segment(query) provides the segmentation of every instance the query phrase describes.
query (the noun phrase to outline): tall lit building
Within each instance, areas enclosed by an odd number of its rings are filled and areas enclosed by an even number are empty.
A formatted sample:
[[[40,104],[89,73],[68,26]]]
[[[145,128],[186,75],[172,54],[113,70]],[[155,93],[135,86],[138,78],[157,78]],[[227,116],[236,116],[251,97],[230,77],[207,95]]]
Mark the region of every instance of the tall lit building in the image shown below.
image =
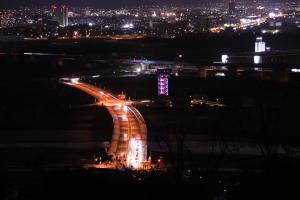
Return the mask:
[[[236,1],[234,0],[228,0],[229,10],[229,14],[231,15],[235,13],[236,9]]]
[[[61,6],[59,9],[56,5],[52,5],[51,8],[53,20],[54,21],[58,22],[59,26],[65,27],[68,26],[68,7],[67,9],[66,5],[61,5]]]
[[[68,26],[68,7],[67,9],[66,5],[62,5],[61,8],[62,15],[63,23],[62,23],[64,27],[67,26]]]
[[[263,37],[258,37],[256,38],[255,47],[255,52],[257,53],[261,52],[265,52],[266,50],[266,45],[262,38]]]
[[[153,21],[151,20],[150,19],[149,24],[150,29],[153,29]]]
[[[169,94],[169,75],[167,74],[159,74],[158,77],[158,96],[168,96]]]

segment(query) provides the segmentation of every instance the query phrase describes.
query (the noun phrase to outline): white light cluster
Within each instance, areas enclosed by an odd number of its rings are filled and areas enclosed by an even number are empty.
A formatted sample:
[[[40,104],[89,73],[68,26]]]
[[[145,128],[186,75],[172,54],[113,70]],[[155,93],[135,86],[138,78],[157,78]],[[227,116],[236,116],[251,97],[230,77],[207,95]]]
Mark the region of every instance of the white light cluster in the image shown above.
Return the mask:
[[[229,56],[227,55],[222,55],[221,59],[223,64],[229,63],[228,62],[228,60]]]
[[[258,55],[254,56],[254,64],[261,64],[262,62],[261,56],[256,56]]]
[[[72,83],[77,84],[78,84],[80,79],[78,78],[72,78],[71,81]]]
[[[300,73],[300,69],[294,68],[290,70],[292,71],[290,72]]]
[[[128,152],[127,157],[127,166],[131,168],[138,169],[142,167],[142,162],[145,162],[144,157],[143,141],[139,139],[133,138],[131,138],[129,142]]]
[[[227,75],[224,73],[216,73],[215,76],[224,77]]]
[[[275,18],[276,16],[277,15],[273,12],[270,12],[269,14],[269,18]]]
[[[123,25],[122,28],[125,29],[133,29],[134,27],[135,26],[131,23],[127,23]]]
[[[128,111],[128,106],[124,105],[126,106],[123,106],[123,111],[127,113]]]

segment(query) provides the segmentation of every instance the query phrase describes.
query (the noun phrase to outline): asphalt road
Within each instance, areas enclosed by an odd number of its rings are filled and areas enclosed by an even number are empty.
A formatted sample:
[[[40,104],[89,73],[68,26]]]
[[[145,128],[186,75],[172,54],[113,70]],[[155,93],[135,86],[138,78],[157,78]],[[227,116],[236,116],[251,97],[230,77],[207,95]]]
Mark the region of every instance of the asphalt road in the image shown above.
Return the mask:
[[[86,83],[80,82],[77,80],[73,80],[70,82],[62,82],[65,84],[71,86],[80,90],[96,98],[98,102],[96,103],[100,106],[104,106],[109,112],[113,119],[114,127],[109,153],[113,155],[117,159],[121,162],[134,167],[137,167],[138,163],[147,161],[147,130],[145,122],[142,116],[137,109],[132,106],[130,102],[120,99],[114,96],[114,95],[107,91]]]

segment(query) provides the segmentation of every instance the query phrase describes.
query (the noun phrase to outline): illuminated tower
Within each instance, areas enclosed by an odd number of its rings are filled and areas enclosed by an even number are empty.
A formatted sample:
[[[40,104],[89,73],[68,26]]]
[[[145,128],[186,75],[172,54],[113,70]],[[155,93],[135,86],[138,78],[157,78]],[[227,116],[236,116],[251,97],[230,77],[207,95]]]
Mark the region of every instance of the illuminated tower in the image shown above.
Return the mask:
[[[167,74],[159,74],[158,77],[158,96],[168,96],[169,94],[169,75]]]
[[[68,26],[68,7],[67,9],[66,5],[62,5],[61,7],[62,21],[62,26],[64,27]]]
[[[234,14],[234,13],[236,10],[236,1],[234,0],[230,0],[228,1],[229,9],[229,13],[230,15]]]
[[[65,27],[68,26],[68,8],[64,5],[62,5],[60,9],[55,5],[52,5],[51,8],[52,15],[53,21],[54,21],[58,22],[59,26]]]

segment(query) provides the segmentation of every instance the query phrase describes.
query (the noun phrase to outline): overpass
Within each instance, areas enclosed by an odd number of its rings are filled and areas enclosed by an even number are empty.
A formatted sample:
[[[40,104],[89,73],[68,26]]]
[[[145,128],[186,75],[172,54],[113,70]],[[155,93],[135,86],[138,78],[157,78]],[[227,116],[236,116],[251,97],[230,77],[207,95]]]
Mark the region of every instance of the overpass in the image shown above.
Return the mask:
[[[107,109],[112,117],[114,126],[113,131],[109,152],[118,162],[127,167],[137,169],[142,168],[147,161],[147,130],[145,122],[142,116],[137,109],[133,107],[130,103],[123,100],[117,98],[109,92],[89,84],[81,82],[76,78],[69,81],[63,80],[62,83],[70,86],[80,90],[94,97],[99,101],[98,105],[103,106]]]

